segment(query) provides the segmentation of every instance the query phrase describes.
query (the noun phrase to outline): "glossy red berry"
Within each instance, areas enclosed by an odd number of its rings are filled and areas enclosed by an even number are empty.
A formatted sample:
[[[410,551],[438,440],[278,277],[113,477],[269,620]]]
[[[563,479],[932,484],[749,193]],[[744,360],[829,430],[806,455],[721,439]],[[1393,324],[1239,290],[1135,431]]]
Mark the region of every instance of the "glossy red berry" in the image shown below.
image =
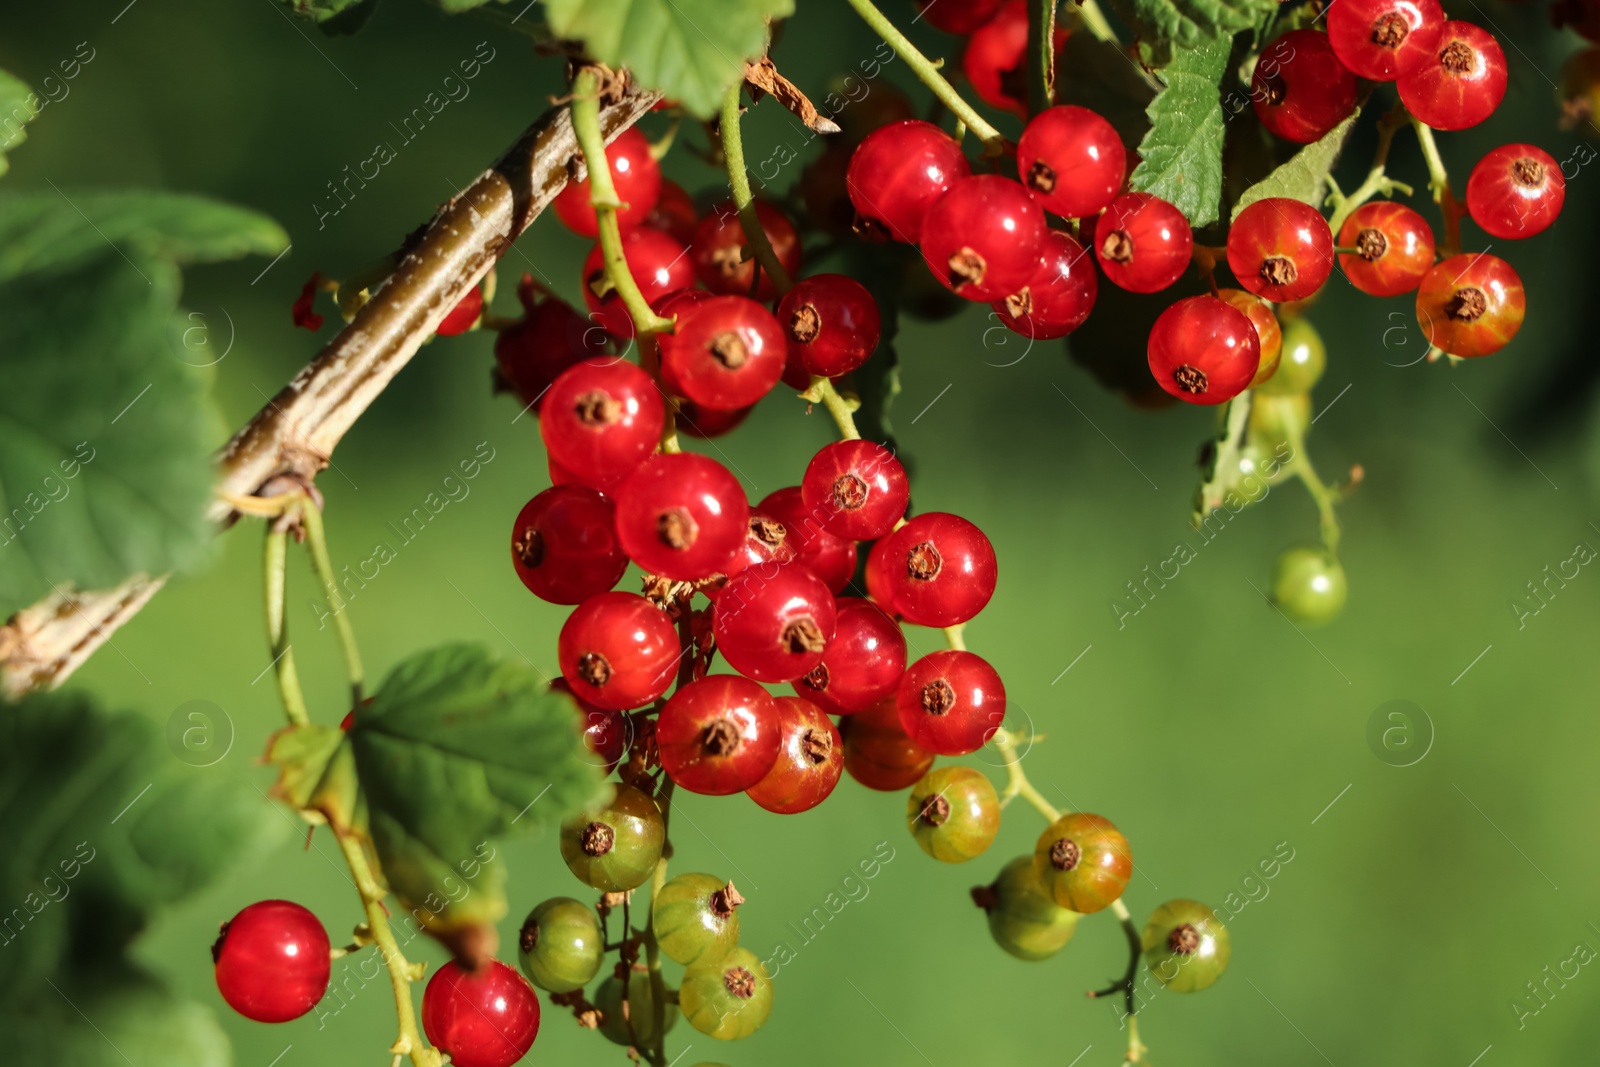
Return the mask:
[[[680,431],[690,437],[700,439],[712,439],[731,432],[743,423],[753,409],[749,407],[730,410],[703,408],[685,399],[678,402],[677,424]]]
[[[550,682],[549,690],[563,693],[571,697],[580,715],[586,747],[596,758],[593,762],[602,767],[607,774],[614,770],[624,754],[632,737],[632,729],[628,717],[621,711],[603,709],[579,697],[565,678],[561,677]]]
[[[1001,725],[1005,716],[1006,694],[998,674],[985,660],[973,653],[953,650],[930,653],[911,665],[900,680],[896,700],[901,722],[908,736],[921,747],[936,754],[954,756],[967,754],[980,748]]]
[[[1336,57],[1326,34],[1310,29],[1299,29],[1283,34],[1263,49],[1252,74],[1251,100],[1257,117],[1272,134],[1297,143],[1308,144],[1319,140],[1354,111],[1357,91],[1356,78]]]
[[[691,581],[724,572],[743,547],[748,531],[749,507],[743,488],[732,474],[714,459],[690,453],[653,455],[616,491],[618,536],[629,557],[647,572],[676,580]]]
[[[424,1033],[432,1044],[449,1055],[452,1067],[509,1067],[527,1054],[537,1036],[540,1020],[539,1001],[531,985],[517,971],[494,959],[474,974],[453,961],[446,963],[433,975],[425,989],[421,1013]]]
[[[1272,197],[1253,202],[1236,216],[1227,234],[1227,256],[1229,265],[1241,287],[1265,299],[1279,303],[1305,299],[1317,291],[1330,275],[1334,259],[1332,234],[1324,217],[1314,208],[1300,200]]]
[[[1027,47],[1028,27],[1027,7],[1021,0],[1009,0],[991,20],[972,33],[962,55],[962,70],[979,97],[993,107],[1026,117],[1024,55]],[[1058,30],[1057,39],[1063,39],[1063,34]]]
[[[756,510],[773,516],[785,525],[787,541],[797,549],[795,559],[813,572],[835,593],[842,591],[854,575],[857,561],[857,548],[855,542],[827,533],[821,521],[825,516],[816,516],[804,505],[801,487],[793,486],[774,491],[761,501]]]
[[[666,614],[642,596],[614,590],[591,597],[575,609],[562,628],[557,646],[562,674],[580,699],[605,710],[626,710],[642,707],[660,697],[671,683],[681,652],[675,628]]]
[[[1558,216],[1564,203],[1566,182],[1560,166],[1555,159],[1538,147],[1527,144],[1507,144],[1492,150],[1484,156],[1471,172],[1466,189],[1466,203],[1473,220],[1490,235],[1505,239],[1530,237],[1546,229]]]
[[[612,486],[635,470],[657,447],[665,420],[665,407],[654,381],[638,367],[613,356],[586,360],[562,373],[552,385],[541,408],[540,431],[551,459],[584,483],[597,488]]]
[[[695,271],[702,285],[713,293],[754,297],[766,304],[777,297],[775,282],[763,270],[753,295],[752,290],[757,264],[754,258],[745,259],[747,240],[735,205],[729,201],[717,205],[699,222],[690,248]],[[760,199],[753,201],[756,215],[780,264],[791,277],[798,273],[802,258],[802,248],[798,232],[783,211],[769,202]]]
[[[687,247],[692,240],[699,218],[693,200],[681,186],[669,179],[663,178],[655,207],[645,221],[644,226],[670,234],[682,245]]]
[[[1423,64],[1433,55],[1446,19],[1438,0],[1339,0],[1325,9],[1327,34],[1333,49],[1343,65],[1359,77],[1374,81],[1392,81]]]
[[[1084,218],[1102,211],[1115,198],[1126,177],[1126,151],[1114,127],[1097,112],[1074,104],[1047,108],[1029,122],[1017,144],[1018,171],[1025,186],[1045,210],[1066,218]]]
[[[223,925],[212,950],[218,990],[232,1009],[255,1022],[274,1023],[289,1021],[308,1013],[325,994],[330,976],[330,942],[324,927],[308,909],[290,901],[268,900],[249,905]]]
[[[590,596],[612,589],[627,567],[627,559],[614,532],[614,504],[599,491],[580,485],[555,486],[538,494],[521,509],[514,524],[511,548],[514,566],[523,584],[540,599],[559,604],[578,604]]]
[[[483,310],[483,295],[480,289],[474,285],[445,316],[436,328],[435,333],[439,336],[454,336],[465,332],[477,324]]]
[[[909,499],[909,481],[903,466],[890,450],[874,442],[857,439],[834,442],[821,448],[808,464],[802,483],[802,499],[810,514],[819,517],[824,529],[838,537],[860,541],[875,540],[887,534],[904,515]]]
[[[1086,320],[1093,307],[1098,291],[1097,273],[1088,252],[1067,233],[1052,230],[1046,235],[1043,255],[1029,283],[991,306],[1002,323],[1018,334],[1037,340],[1059,338],[1071,333]]]
[[[1258,297],[1242,290],[1229,288],[1218,290],[1216,294],[1219,299],[1245,314],[1256,330],[1259,352],[1257,369],[1250,384],[1253,387],[1272,377],[1278,368],[1282,351],[1282,330],[1269,305]]]
[[[806,674],[793,682],[795,691],[831,714],[847,715],[863,711],[894,695],[906,666],[907,648],[905,637],[896,622],[876,604],[860,598],[840,598],[836,603],[836,632],[820,662]]]
[[[791,563],[786,565],[762,565],[745,569],[729,579],[717,598],[712,621],[718,650],[731,667],[750,678],[766,682],[786,682],[800,677],[816,667],[836,632],[836,610],[833,595],[826,585],[803,565]]]
[[[1390,201],[1374,201],[1361,206],[1346,219],[1339,234],[1339,245],[1356,251],[1338,255],[1340,268],[1357,289],[1370,295],[1384,297],[1397,295],[1415,290],[1422,278],[1435,264],[1435,241],[1431,229],[1423,217],[1410,207]]]
[[[800,281],[784,296],[777,310],[777,318],[785,332],[790,356],[800,362],[807,374],[837,377],[854,370],[864,363],[876,348],[881,328],[879,311],[866,286],[843,274],[819,274]]]
[[[629,127],[606,147],[606,156],[611,168],[613,184],[618,198],[625,206],[616,212],[619,228],[624,232],[640,227],[654,210],[661,191],[662,180],[659,165],[652,155],[650,142],[636,127]],[[591,238],[598,236],[598,221],[592,204],[590,183],[587,177],[580,181],[568,181],[554,200],[554,209],[562,224],[580,236]]]
[[[1421,281],[1417,295],[1417,319],[1430,343],[1453,356],[1472,357],[1492,354],[1509,342],[1519,329],[1525,313],[1525,297],[1521,279],[1506,261],[1482,252],[1456,255],[1436,264]]]
[[[946,33],[964,36],[969,35],[990,21],[1001,6],[1004,0],[918,0],[918,19]]]
[[[498,379],[502,387],[514,391],[522,404],[538,412],[551,385],[562,372],[585,359],[600,355],[606,343],[605,333],[560,299],[549,297],[541,299],[534,287],[531,275],[524,276],[517,290],[525,315],[515,324],[498,332],[494,345]]]
[[[931,271],[948,289],[967,299],[986,302],[1004,298],[1027,284],[1037,268],[1047,231],[1042,211],[1019,182],[993,174],[972,176],[959,181],[926,212],[920,249]]]
[[[1185,216],[1171,203],[1147,193],[1128,193],[1116,198],[1095,223],[1094,248],[1102,269],[1113,283],[1126,290],[1139,293],[1154,293],[1170,286],[1181,277],[1191,262],[1193,251],[1192,229]]]
[[[774,702],[780,740],[779,755],[771,770],[755,785],[745,791],[762,808],[779,814],[794,814],[817,806],[834,790],[843,772],[844,748],[839,730],[823,711],[810,701],[797,697],[775,697]]]
[[[1163,311],[1152,328],[1148,344],[1148,361],[1153,376],[1164,391],[1190,403],[1214,405],[1227,402],[1250,385],[1260,365],[1259,335],[1248,315],[1215,296],[1200,295],[1178,301]]]
[[[932,123],[907,119],[879,128],[865,137],[852,156],[847,175],[848,194],[859,218],[869,230],[875,227],[893,240],[916,245],[921,239],[923,221],[930,207],[958,181],[970,175],[970,166],[956,141]]]
[[[660,712],[655,732],[663,768],[680,787],[704,795],[728,795],[756,786],[777,763],[781,742],[778,712],[772,697],[757,683],[734,675],[713,675],[678,688]]]
[[[1402,102],[1412,115],[1429,126],[1443,130],[1461,130],[1480,123],[1496,110],[1504,95],[1507,82],[1507,70],[1503,52],[1492,34],[1473,24],[1459,21],[1449,21],[1444,24],[1438,40],[1426,61],[1397,80],[1397,88]]]
[[[842,720],[840,725],[845,747],[844,763],[846,771],[861,784],[871,789],[888,792],[907,789],[924,776],[935,761],[935,755],[912,740],[901,723],[896,700],[891,698]]]
[[[763,573],[772,573],[774,568],[789,563],[795,559],[797,552],[796,546],[789,537],[787,528],[780,519],[752,508],[749,515],[748,532],[741,552],[737,553],[723,573],[726,579],[753,567],[763,568]],[[715,601],[725,585],[705,585],[701,590]]]
[[[986,605],[995,590],[998,567],[992,545],[980,529],[965,519],[949,513],[929,512],[913,518],[874,546],[867,565],[867,582],[872,599],[916,625],[944,627],[969,621]]]
[[[692,286],[695,280],[694,269],[685,246],[668,233],[650,228],[642,228],[626,234],[622,241],[624,257],[630,273],[646,302],[651,303],[671,292]],[[611,336],[625,342],[636,334],[634,325],[619,295],[611,286],[605,272],[603,249],[597,244],[586,257],[582,269],[584,301],[595,319]]]
[[[1120,898],[1132,876],[1133,864],[1129,842],[1111,821],[1101,816],[1087,813],[1072,813],[1059,818],[1043,831],[1036,842],[1034,857],[1035,871],[1047,892],[1051,893],[1058,904],[1080,914],[1090,914],[1104,909]]]
[[[725,295],[699,301],[677,313],[676,330],[659,338],[663,378],[675,391],[702,407],[729,410],[750,406],[766,395],[782,377],[787,356],[786,340],[777,319],[762,305],[746,297]]]

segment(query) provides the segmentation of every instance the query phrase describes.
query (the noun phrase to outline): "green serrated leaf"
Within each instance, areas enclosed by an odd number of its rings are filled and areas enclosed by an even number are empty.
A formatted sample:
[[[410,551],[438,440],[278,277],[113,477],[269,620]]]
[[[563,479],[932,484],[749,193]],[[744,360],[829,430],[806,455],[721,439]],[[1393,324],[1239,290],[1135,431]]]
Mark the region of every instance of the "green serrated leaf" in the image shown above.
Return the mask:
[[[602,776],[580,734],[580,719],[570,698],[550,691],[544,679],[528,666],[496,659],[478,645],[449,645],[413,656],[396,667],[370,704],[359,711],[348,734],[360,780],[372,842],[388,884],[421,924],[437,930],[495,921],[505,914],[504,869],[493,840],[554,824],[596,801]]]
[[[275,733],[269,744],[266,760],[279,768],[279,777],[271,795],[303,813],[320,816],[340,831],[356,825],[361,801],[352,747],[344,729],[320,724],[307,724],[287,727]]]
[[[1197,47],[1175,47],[1172,63],[1158,72],[1164,87],[1146,110],[1151,126],[1139,147],[1140,162],[1130,177],[1130,188],[1164,198],[1178,207],[1196,228],[1212,223],[1218,216],[1223,178],[1222,153],[1226,128],[1219,86],[1227,70],[1232,41],[1227,36],[1203,39]]]
[[[26,83],[0,68],[0,177],[10,169],[6,154],[19,146],[26,138],[25,125],[40,113],[38,99]]]
[[[659,90],[699,118],[712,118],[717,112],[729,87],[742,77],[742,61],[760,56],[766,48],[768,20],[787,16],[793,12],[793,0],[546,0],[547,19],[553,32],[563,38],[582,42],[590,56],[612,66],[626,66],[644,86]]]
[[[1142,54],[1147,64],[1154,67],[1164,67],[1175,61],[1176,53],[1201,49],[1218,37],[1230,38],[1242,30],[1254,30],[1270,21],[1277,13],[1280,0],[1111,0],[1111,9],[1136,30]]]
[[[1232,209],[1231,218],[1256,201],[1269,198],[1289,198],[1303,201],[1320,209],[1328,191],[1327,179],[1345,142],[1360,116],[1358,107],[1352,114],[1318,141],[1303,148],[1259,182],[1244,191]]]

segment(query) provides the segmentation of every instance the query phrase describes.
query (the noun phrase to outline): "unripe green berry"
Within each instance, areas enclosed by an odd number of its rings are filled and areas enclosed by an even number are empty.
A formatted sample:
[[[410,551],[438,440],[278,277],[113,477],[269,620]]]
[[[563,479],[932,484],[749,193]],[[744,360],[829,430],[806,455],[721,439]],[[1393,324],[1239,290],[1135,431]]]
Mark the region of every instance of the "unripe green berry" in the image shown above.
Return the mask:
[[[996,943],[1009,954],[1027,961],[1045,960],[1058,952],[1071,940],[1080,915],[1058,905],[1038,879],[1031,855],[1009,860],[993,884],[972,890],[974,901],[986,911],[989,930]]]
[[[577,817],[562,825],[560,841],[561,853],[569,868],[581,881],[595,889],[608,892],[621,892],[637,887],[649,879],[661,854],[665,835],[664,823],[654,800],[638,789],[627,785],[615,785],[612,800],[598,811]]]
[[[1248,428],[1248,440],[1250,444],[1275,454],[1292,455],[1293,442],[1302,440],[1311,423],[1310,394],[1299,393],[1283,395],[1259,394],[1252,399]],[[1282,447],[1286,441],[1291,445],[1287,448]]]
[[[600,1031],[609,1040],[623,1046],[649,1047],[655,1043],[653,987],[648,969],[643,965],[637,964],[632,967],[627,985],[627,1001],[624,1007],[624,982],[613,973],[598,987],[593,1002],[602,1014]],[[670,1032],[680,1017],[680,1008],[669,1000],[664,1009],[664,1032]]]
[[[1257,392],[1271,395],[1285,395],[1309,392],[1322,376],[1326,365],[1326,350],[1318,331],[1304,317],[1288,318],[1283,323],[1282,352],[1278,369],[1275,374],[1257,387]]]
[[[755,954],[744,948],[736,948],[715,963],[698,965],[685,971],[680,992],[680,1004],[684,1014],[694,1028],[716,1039],[734,1040],[749,1036],[762,1026],[770,1014],[773,994],[772,984],[764,966]]]
[[[1293,621],[1299,624],[1321,624],[1329,621],[1339,614],[1347,598],[1347,583],[1344,569],[1327,549],[1320,545],[1294,547],[1281,554],[1275,562],[1270,583],[1272,601]]]
[[[1192,992],[1207,988],[1219,978],[1228,965],[1230,954],[1229,933],[1210,907],[1190,899],[1176,899],[1162,904],[1152,914],[1143,931],[1141,940],[1146,962],[1152,974],[1168,988],[1178,992]]]
[[[1061,818],[1045,829],[1036,842],[1034,868],[1042,884],[1059,905],[1081,914],[1088,914],[1104,909],[1121,896],[1132,874],[1131,850],[1126,839],[1110,821],[1101,816],[1085,813],[1072,813]]]
[[[998,795],[988,777],[971,767],[951,765],[931,770],[911,789],[907,805],[907,824],[918,844],[927,854],[942,862],[955,863],[967,861],[985,852],[993,841],[1001,822]]]
[[[739,924],[737,908],[744,900],[731,883],[708,874],[689,873],[675,876],[663,886],[652,902],[653,924],[660,948],[671,959],[687,967],[702,961],[711,962],[719,959],[737,945]]]
[[[557,897],[542,902],[531,911],[521,928],[519,942],[521,968],[534,985],[553,993],[565,993],[584,988],[598,973],[604,954],[604,937],[594,909],[571,897]]]

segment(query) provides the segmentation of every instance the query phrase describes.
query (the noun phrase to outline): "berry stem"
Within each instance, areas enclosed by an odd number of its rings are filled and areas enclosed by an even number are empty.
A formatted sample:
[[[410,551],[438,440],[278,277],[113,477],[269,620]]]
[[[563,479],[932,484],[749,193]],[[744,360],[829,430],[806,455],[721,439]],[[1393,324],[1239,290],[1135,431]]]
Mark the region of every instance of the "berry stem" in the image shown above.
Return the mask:
[[[1028,11],[1028,28],[1027,61],[1029,110],[1033,114],[1039,114],[1053,105],[1055,97],[1055,57],[1054,38],[1056,26],[1057,0],[1030,0]]]
[[[767,273],[780,295],[788,291],[793,283],[787,272],[779,262],[756,212],[744,158],[740,125],[741,108],[740,97],[743,85],[742,80],[731,87],[725,99],[720,118],[719,132],[734,202],[749,246],[761,270]]]
[[[1373,165],[1363,183],[1348,195],[1342,194],[1329,176],[1330,191],[1329,198],[1335,209],[1329,220],[1330,229],[1336,237],[1342,225],[1353,212],[1376,195],[1392,196],[1397,190],[1409,196],[1413,191],[1409,185],[1391,179],[1385,173],[1386,160],[1395,134],[1408,118],[1402,108],[1385,114],[1380,120],[1378,128],[1379,138]]]
[[[301,507],[301,517],[307,533],[308,551],[315,571],[322,584],[334,621],[352,693],[352,708],[360,705],[364,697],[364,671],[352,625],[345,611],[345,605],[337,585],[327,545],[322,513],[313,500]]]
[[[1336,554],[1341,532],[1334,507],[1340,496],[1339,491],[1326,485],[1321,479],[1299,441],[1296,441],[1296,456],[1288,468],[1303,483],[1313,498],[1319,510],[1321,540],[1330,553]]]
[[[1416,132],[1430,175],[1430,186],[1435,202],[1440,205],[1446,235],[1438,248],[1441,258],[1448,258],[1460,250],[1460,228],[1459,224],[1461,212],[1453,193],[1447,171],[1434,138],[1432,128],[1412,115],[1409,120]]]
[[[664,1045],[665,1015],[667,996],[662,968],[660,947],[654,928],[654,903],[667,881],[667,868],[671,850],[666,835],[675,784],[670,776],[664,775],[658,798],[658,805],[662,814],[664,843],[662,853],[652,874],[651,885],[651,908],[642,935],[651,985],[654,1047],[644,1053],[648,1061],[657,1067],[667,1067]]]
[[[851,6],[912,70],[940,101],[978,137],[992,154],[999,154],[1004,144],[1004,137],[975,111],[939,72],[937,67],[910,42],[870,0],[848,0]]]
[[[672,321],[657,315],[651,310],[628,269],[616,213],[621,204],[616,194],[599,119],[601,79],[595,67],[584,67],[575,77],[572,88],[571,116],[573,129],[585,161],[590,182],[591,203],[595,209],[606,277],[624,304],[637,329],[645,333],[660,333],[671,329]]]
[[[862,438],[854,422],[853,412],[859,408],[859,401],[847,398],[838,392],[831,379],[819,375],[813,377],[809,388],[798,395],[811,403],[822,403],[834,420],[839,430],[841,438],[847,440],[858,440]]]
[[[300,684],[288,632],[286,616],[286,597],[287,527],[275,521],[268,526],[264,549],[265,606],[270,650],[281,700],[288,718],[294,725],[308,725],[310,721],[304,696]]]

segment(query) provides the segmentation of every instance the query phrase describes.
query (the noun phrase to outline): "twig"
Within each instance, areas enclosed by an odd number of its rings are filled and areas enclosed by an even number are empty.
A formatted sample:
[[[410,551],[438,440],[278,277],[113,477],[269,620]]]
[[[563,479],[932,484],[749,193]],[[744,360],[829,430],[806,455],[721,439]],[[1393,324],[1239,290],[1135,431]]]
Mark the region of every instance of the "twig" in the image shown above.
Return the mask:
[[[727,94],[721,114],[719,133],[734,201],[748,245],[761,269],[766,272],[779,292],[783,293],[792,287],[792,281],[784,267],[779,262],[757,214],[744,159],[740,126],[740,93],[742,83],[735,83]]]

